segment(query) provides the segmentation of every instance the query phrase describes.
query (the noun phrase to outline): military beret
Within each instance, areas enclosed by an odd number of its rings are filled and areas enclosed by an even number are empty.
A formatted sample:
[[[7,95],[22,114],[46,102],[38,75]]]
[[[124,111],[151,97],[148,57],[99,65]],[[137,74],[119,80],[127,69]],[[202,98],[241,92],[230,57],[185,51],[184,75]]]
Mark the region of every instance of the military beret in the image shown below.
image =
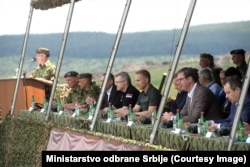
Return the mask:
[[[47,55],[47,57],[50,53],[49,49],[47,48],[38,48],[37,50],[36,48],[36,53],[42,53]]]
[[[78,72],[74,71],[70,71],[66,73],[65,72],[64,78],[71,77],[78,77]]]
[[[87,78],[92,80],[92,74],[90,73],[81,73],[83,74],[79,74],[78,77],[79,79],[83,78]]]
[[[245,56],[245,50],[241,49],[237,49],[233,50],[229,53],[232,54]]]

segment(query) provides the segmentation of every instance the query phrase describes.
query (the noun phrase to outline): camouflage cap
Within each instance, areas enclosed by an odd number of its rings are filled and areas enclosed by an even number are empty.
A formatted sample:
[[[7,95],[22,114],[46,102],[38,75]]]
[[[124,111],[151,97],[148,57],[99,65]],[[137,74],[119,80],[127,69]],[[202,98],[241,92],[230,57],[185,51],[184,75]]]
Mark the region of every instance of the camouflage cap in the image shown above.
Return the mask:
[[[81,73],[83,74],[79,74],[78,77],[79,79],[83,78],[87,78],[92,80],[92,74],[90,73]]]
[[[47,48],[38,48],[37,50],[36,48],[36,53],[42,53],[47,55],[47,57],[50,53],[49,49]]]
[[[78,72],[74,71],[70,71],[66,73],[65,72],[64,78],[71,77],[78,77]]]

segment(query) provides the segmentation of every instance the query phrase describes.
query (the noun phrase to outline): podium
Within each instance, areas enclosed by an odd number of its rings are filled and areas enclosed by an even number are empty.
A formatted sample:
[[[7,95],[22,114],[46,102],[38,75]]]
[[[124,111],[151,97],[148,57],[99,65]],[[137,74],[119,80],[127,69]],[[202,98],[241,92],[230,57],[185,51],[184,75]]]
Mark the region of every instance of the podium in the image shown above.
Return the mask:
[[[45,83],[39,81],[31,78],[20,78],[20,80],[17,92],[16,102],[14,112],[13,114],[18,114],[20,110],[28,110],[31,105],[31,99],[33,95],[34,97],[36,102],[39,103],[43,104],[43,102],[45,95]],[[2,110],[2,118],[4,121],[6,116],[11,110],[11,106],[13,102],[15,89],[17,80],[16,78],[11,78],[9,79],[0,79],[0,103]]]

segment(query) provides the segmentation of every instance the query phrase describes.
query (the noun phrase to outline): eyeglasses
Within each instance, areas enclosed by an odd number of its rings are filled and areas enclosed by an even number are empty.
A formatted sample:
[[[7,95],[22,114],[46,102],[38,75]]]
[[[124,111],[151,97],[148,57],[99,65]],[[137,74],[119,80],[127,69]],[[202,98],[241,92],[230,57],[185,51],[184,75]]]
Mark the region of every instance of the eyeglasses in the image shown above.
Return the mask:
[[[125,81],[126,80],[121,80],[123,81],[115,81],[115,83],[121,83]]]
[[[175,81],[180,82],[184,79],[187,79],[185,77],[183,78],[179,78]]]

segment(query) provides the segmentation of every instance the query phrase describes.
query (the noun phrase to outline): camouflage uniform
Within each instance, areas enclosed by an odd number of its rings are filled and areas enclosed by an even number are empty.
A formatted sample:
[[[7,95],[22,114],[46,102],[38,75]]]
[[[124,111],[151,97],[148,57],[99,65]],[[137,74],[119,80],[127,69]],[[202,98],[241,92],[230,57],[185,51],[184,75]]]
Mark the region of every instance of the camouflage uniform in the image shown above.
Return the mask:
[[[53,65],[48,59],[47,62],[43,65],[44,66],[40,65],[33,71],[31,75],[33,79],[34,78],[43,78],[47,80],[53,81],[55,78],[55,69],[56,69],[55,65]],[[51,91],[51,86],[45,86],[45,95],[47,99],[49,99]]]
[[[97,100],[98,100],[99,95],[101,90],[100,91],[100,87],[99,87],[94,83],[92,83],[90,87],[86,89],[82,89],[81,95],[77,97],[79,98],[77,99],[81,99],[81,100],[80,104],[82,105],[86,104],[86,99],[89,97],[91,97]]]
[[[242,78],[245,78],[247,72],[248,66],[249,65],[245,62],[244,61],[241,65],[236,67],[236,70],[237,68],[240,72],[242,76]]]
[[[230,52],[230,53],[233,57],[236,56],[242,56],[243,62],[240,64],[242,65],[236,66],[236,70],[237,68],[240,72],[243,79],[244,77],[245,79],[248,68],[248,65],[245,60],[245,55],[246,51],[243,49],[235,49]]]
[[[71,88],[68,94],[65,98],[64,103],[71,103],[75,102],[80,103],[82,100],[82,95],[81,97],[82,92],[82,88],[81,90],[80,86],[78,86],[74,88]]]
[[[53,65],[48,59],[44,66],[40,65],[33,71],[31,75],[32,75],[33,78],[44,78],[44,79],[53,81],[55,77],[55,67],[56,69],[55,65]]]

